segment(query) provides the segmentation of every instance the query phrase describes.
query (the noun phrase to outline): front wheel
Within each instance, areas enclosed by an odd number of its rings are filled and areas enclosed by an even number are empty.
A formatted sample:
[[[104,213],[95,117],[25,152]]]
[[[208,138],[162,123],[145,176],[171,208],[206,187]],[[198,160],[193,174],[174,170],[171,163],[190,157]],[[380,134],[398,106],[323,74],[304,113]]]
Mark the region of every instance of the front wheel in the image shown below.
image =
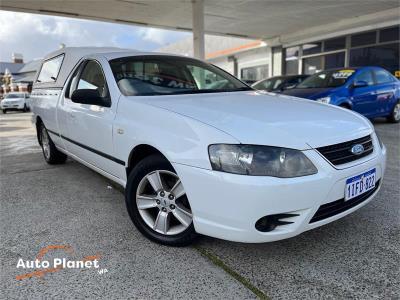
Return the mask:
[[[193,216],[187,196],[181,181],[171,165],[165,158],[160,155],[152,155],[139,162],[129,175],[125,194],[127,207],[131,220],[141,233],[150,239],[158,243],[171,246],[186,246],[193,242],[197,235],[194,229],[193,222]]]
[[[395,105],[392,110],[390,114],[387,119],[388,119],[389,122],[396,123],[400,122],[400,99]]]
[[[67,156],[63,153],[58,150],[51,139],[47,131],[46,127],[42,124],[39,126],[40,134],[40,144],[42,149],[43,155],[45,159],[48,164],[58,164],[65,163]]]
[[[6,111],[8,110],[4,109],[2,110],[3,114],[6,114],[8,112]]]

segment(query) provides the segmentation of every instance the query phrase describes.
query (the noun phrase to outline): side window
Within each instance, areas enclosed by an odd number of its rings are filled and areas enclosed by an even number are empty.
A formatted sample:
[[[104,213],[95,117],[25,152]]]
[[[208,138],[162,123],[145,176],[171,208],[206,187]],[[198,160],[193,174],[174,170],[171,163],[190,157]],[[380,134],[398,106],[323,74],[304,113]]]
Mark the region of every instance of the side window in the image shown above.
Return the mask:
[[[280,86],[283,82],[283,80],[281,79],[277,79],[274,83],[273,87],[272,88],[272,89],[276,89],[280,87]]]
[[[106,80],[101,67],[100,64],[95,61],[90,60],[82,63],[75,71],[73,75],[67,88],[66,95],[67,98],[70,98],[75,90],[88,89],[93,89],[98,91],[100,96],[103,99],[96,105],[110,107],[111,105],[111,100]]]
[[[86,62],[83,62],[77,67],[72,76],[70,80],[66,89],[65,97],[68,98],[70,98],[73,92],[76,88],[80,71],[85,63]]]
[[[374,70],[375,76],[375,77],[377,84],[380,84],[392,82],[393,80],[392,76],[386,71],[384,70]]]
[[[364,71],[358,75],[357,76],[355,80],[356,81],[366,81],[369,86],[374,84],[372,73],[370,70],[366,70],[368,71]]]
[[[77,89],[93,89],[97,90],[102,98],[106,98],[109,96],[106,81],[104,75],[100,66],[97,62],[93,61],[88,61],[83,69],[79,79]]]
[[[42,65],[40,72],[37,79],[37,82],[55,82],[57,79],[63,59],[64,59],[64,54],[58,56],[45,61]]]

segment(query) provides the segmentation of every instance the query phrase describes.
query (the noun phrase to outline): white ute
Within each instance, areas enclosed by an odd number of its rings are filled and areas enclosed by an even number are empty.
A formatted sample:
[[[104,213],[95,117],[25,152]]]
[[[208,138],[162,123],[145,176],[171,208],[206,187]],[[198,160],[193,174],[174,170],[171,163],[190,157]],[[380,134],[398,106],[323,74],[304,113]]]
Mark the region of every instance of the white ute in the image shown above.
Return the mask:
[[[365,118],[353,112],[333,106],[291,97],[257,92],[221,69],[201,61],[186,57],[103,48],[64,48],[50,54],[45,58],[32,92],[33,119],[45,159],[49,164],[64,163],[69,156],[125,187],[127,209],[134,224],[146,236],[156,242],[177,246],[187,245],[199,234],[240,242],[267,242],[288,238],[343,217],[371,201],[380,188],[385,168],[386,148],[379,140],[371,123]]]

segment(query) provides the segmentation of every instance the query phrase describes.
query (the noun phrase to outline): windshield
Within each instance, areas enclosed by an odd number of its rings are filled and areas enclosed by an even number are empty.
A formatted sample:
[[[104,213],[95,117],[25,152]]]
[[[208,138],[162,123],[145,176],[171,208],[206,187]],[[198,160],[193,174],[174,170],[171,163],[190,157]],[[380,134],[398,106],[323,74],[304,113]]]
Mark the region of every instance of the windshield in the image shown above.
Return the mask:
[[[23,94],[15,94],[15,93],[13,94],[9,93],[11,94],[7,94],[5,97],[5,99],[13,99],[20,98],[24,98]]]
[[[273,78],[262,81],[254,85],[253,84],[253,88],[260,90],[264,90],[271,91],[277,89],[282,84],[283,80],[283,78],[277,77],[275,78]]]
[[[225,92],[251,90],[251,88],[226,72],[214,66],[193,59],[171,56],[162,56],[150,55],[148,56],[138,56],[119,58],[110,61],[110,65],[116,81],[122,93],[127,96],[164,95],[194,93],[221,92]]]
[[[336,87],[344,85],[348,79],[355,71],[354,69],[347,69],[345,70],[338,70],[326,71],[320,72],[309,77],[299,84],[296,88],[319,88]]]

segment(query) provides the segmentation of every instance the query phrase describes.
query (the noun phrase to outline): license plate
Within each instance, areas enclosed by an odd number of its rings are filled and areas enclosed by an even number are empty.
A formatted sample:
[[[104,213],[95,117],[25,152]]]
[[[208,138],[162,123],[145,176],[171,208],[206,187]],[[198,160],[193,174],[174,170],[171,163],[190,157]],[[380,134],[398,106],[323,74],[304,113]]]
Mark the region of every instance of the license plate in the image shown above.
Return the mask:
[[[346,201],[354,198],[374,188],[375,187],[376,175],[376,170],[375,168],[366,172],[350,178],[349,177],[346,181],[345,194],[345,199]]]

